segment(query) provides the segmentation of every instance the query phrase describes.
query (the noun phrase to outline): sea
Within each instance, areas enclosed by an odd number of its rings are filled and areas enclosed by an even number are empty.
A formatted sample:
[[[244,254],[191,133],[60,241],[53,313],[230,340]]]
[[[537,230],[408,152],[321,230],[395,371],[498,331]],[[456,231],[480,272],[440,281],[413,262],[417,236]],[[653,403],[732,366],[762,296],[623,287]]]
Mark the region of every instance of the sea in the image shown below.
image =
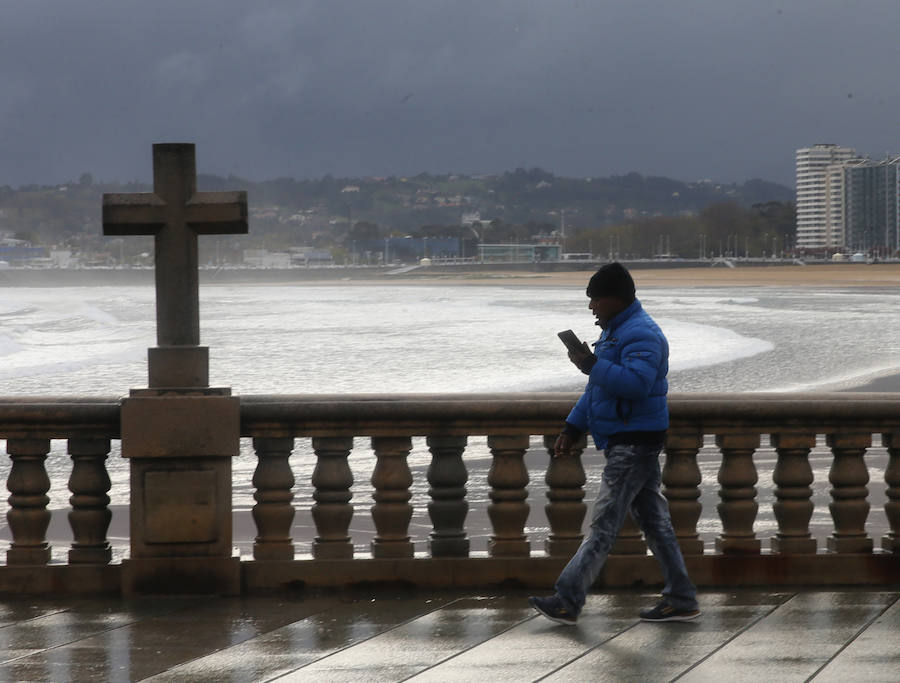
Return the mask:
[[[570,328],[581,338],[592,342],[598,335],[583,288],[533,285],[459,285],[447,284],[214,284],[201,287],[201,343],[210,348],[210,385],[232,388],[234,394],[397,393],[580,391],[584,378],[569,362],[556,332]],[[860,288],[683,287],[642,289],[639,299],[670,339],[670,392],[790,392],[847,389],[900,370],[900,293],[894,289]],[[146,348],[156,345],[153,286],[0,287],[0,396],[122,396],[147,383]],[[313,534],[308,512],[312,503],[310,479],[315,461],[308,440],[298,439],[292,462],[296,479],[297,541],[307,545]],[[68,506],[67,480],[71,469],[64,442],[54,442],[47,466],[51,479],[52,532],[65,536],[64,513]],[[358,438],[351,458],[361,546],[371,531],[362,520],[372,499],[369,479],[374,461],[366,439]],[[426,470],[430,457],[423,439],[416,439],[409,463],[415,472],[413,536],[424,544],[428,532]],[[486,474],[490,459],[483,439],[472,437],[465,457],[470,468],[469,500],[474,509],[487,504]],[[248,439],[235,463],[235,510],[244,514],[253,506],[251,479],[256,460]],[[128,500],[128,469],[115,444],[108,466],[113,485],[110,496],[119,523]],[[534,516],[528,527],[535,535],[547,527],[543,515],[543,475],[533,472],[530,499]],[[816,475],[823,524],[827,526],[827,457]],[[715,492],[716,456],[711,452],[703,486]],[[541,467],[546,455],[534,441],[533,467]],[[771,487],[771,474],[760,465],[760,488]],[[5,482],[10,462],[0,459],[0,476]],[[703,529],[714,535],[717,521],[711,518]],[[588,488],[600,474],[591,469]],[[0,520],[5,519],[6,501],[1,501]],[[586,451],[585,463],[600,456]],[[487,528],[471,536],[486,539]]]

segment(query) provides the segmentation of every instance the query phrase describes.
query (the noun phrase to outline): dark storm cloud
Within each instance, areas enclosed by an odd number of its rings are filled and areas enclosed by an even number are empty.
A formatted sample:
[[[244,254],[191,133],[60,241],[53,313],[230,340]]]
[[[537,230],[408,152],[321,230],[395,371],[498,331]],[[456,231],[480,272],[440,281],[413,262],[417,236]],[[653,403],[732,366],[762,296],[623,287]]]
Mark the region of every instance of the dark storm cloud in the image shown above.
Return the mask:
[[[758,176],[790,183],[794,148],[830,140],[876,154],[898,147],[894,113],[900,103],[894,73],[900,4],[892,1],[852,4],[825,0],[624,2],[418,0],[298,2],[128,2],[0,1],[0,185],[71,180],[86,170],[103,179],[149,178],[149,145],[155,141],[195,141],[201,170],[261,179],[279,176],[358,175],[495,171],[535,165],[568,175],[603,175],[633,171],[685,178],[745,179]]]

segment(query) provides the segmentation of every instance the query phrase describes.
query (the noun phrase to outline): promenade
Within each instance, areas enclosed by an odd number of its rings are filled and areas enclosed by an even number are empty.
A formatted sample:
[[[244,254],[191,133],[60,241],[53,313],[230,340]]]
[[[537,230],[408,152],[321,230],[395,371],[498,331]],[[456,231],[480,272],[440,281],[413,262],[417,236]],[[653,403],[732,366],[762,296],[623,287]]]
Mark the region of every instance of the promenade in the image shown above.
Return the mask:
[[[103,599],[46,598],[4,599],[0,604],[0,681],[59,681],[381,681],[654,681],[896,681],[900,665],[900,586],[882,590],[780,591],[759,590],[703,591],[700,596],[703,614],[696,622],[656,624],[639,622],[637,611],[655,600],[654,593],[623,591],[592,594],[577,627],[557,626],[532,611],[525,602],[526,593],[517,590],[449,592],[378,589],[275,597]]]
[[[582,438],[563,459],[549,457],[561,424],[577,395],[550,393],[232,395],[230,387],[210,386],[209,347],[200,345],[197,235],[246,233],[248,200],[243,192],[197,192],[193,144],[156,144],[154,152],[154,192],[103,195],[103,232],[110,235],[155,235],[158,345],[148,349],[148,382],[122,398],[62,396],[0,398],[0,440],[9,459],[7,520],[10,540],[0,572],[0,681],[208,681],[587,680],[838,680],[897,681],[900,662],[900,416],[897,394],[672,394],[662,484],[691,578],[701,589],[702,618],[687,624],[642,624],[636,614],[657,599],[647,589],[663,581],[634,522],[626,522],[577,627],[552,624],[526,606],[527,592],[544,593],[583,538],[593,454]],[[47,536],[55,514],[49,493],[62,472],[67,472],[69,535]],[[235,491],[253,499],[252,529],[234,530]],[[128,487],[127,535],[112,527],[114,499]],[[252,475],[232,465],[251,446],[256,460]],[[109,466],[110,456],[128,460],[127,481]],[[430,452],[429,464],[413,460],[414,438]],[[242,555],[233,553],[239,539],[254,539]],[[112,550],[127,537],[127,553]]]

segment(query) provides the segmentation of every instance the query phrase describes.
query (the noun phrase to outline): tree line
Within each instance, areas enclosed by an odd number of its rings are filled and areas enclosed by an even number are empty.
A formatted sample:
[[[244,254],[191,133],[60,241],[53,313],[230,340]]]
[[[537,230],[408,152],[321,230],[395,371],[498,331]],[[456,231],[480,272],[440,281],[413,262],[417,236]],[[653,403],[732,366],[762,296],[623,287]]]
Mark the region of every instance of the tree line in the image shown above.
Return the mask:
[[[721,256],[730,258],[782,256],[795,253],[796,214],[793,202],[770,201],[745,207],[735,202],[722,202],[709,205],[696,215],[643,217],[610,225],[587,227],[570,226],[564,237],[558,226],[546,221],[511,223],[498,219],[466,225],[452,224],[445,225],[435,224],[423,225],[404,234],[411,238],[456,238],[466,241],[466,253],[473,254],[476,243],[527,243],[539,238],[550,238],[563,242],[566,252],[587,253],[603,258],[649,258],[663,256],[678,258],[708,258]],[[396,232],[370,221],[358,221],[344,234],[340,242],[348,249],[352,243],[401,236]]]
[[[465,253],[472,254],[476,243],[526,243],[538,236],[561,236],[564,229],[566,251],[644,257],[665,253],[685,257],[707,254],[758,255],[784,251],[793,242],[795,219],[790,189],[760,180],[728,185],[702,181],[691,183],[633,173],[605,178],[564,178],[535,167],[486,176],[420,174],[416,176],[362,179],[325,177],[313,180],[277,179],[258,183],[237,177],[198,176],[200,190],[247,189],[252,206],[268,210],[263,215],[251,213],[251,235],[224,240],[216,246],[237,258],[242,248],[259,247],[277,250],[301,244],[347,252],[354,241],[400,237],[457,238],[465,242]],[[103,249],[107,243],[100,228],[101,195],[105,192],[148,192],[150,184],[98,182],[87,172],[77,182],[52,186],[0,187],[0,232],[38,245],[65,245],[78,249]],[[475,224],[461,225],[463,213],[478,211],[482,219]],[[135,243],[123,249],[145,251],[149,245]]]

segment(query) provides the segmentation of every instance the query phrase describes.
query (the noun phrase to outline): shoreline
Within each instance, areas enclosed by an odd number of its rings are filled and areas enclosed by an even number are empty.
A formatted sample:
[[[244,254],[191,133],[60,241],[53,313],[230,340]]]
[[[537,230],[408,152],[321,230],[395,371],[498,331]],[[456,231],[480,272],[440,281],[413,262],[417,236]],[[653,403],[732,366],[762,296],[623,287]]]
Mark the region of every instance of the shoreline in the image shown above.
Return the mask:
[[[842,264],[790,265],[775,265],[767,267],[695,267],[649,268],[631,267],[630,272],[639,290],[643,287],[874,287],[900,287],[900,263],[866,264]],[[583,287],[593,272],[593,268],[585,270],[543,272],[500,270],[477,273],[446,273],[435,270],[410,273],[390,282],[416,284],[430,284],[552,286]],[[385,283],[386,278],[369,280],[368,284]]]
[[[426,266],[403,272],[379,267],[264,269],[201,269],[199,274],[201,286],[229,285],[304,286],[448,286],[502,286],[583,287],[600,263],[518,265],[502,264],[468,267]],[[625,262],[639,288],[655,287],[900,287],[900,263],[859,264],[855,263],[820,263],[809,265],[738,265],[734,266],[637,262]],[[138,286],[153,286],[153,269],[67,270],[0,269],[0,289],[22,287]]]
[[[840,389],[837,391],[844,392],[873,393],[900,393],[900,373],[893,373],[875,377],[863,384],[854,386],[850,388]]]

